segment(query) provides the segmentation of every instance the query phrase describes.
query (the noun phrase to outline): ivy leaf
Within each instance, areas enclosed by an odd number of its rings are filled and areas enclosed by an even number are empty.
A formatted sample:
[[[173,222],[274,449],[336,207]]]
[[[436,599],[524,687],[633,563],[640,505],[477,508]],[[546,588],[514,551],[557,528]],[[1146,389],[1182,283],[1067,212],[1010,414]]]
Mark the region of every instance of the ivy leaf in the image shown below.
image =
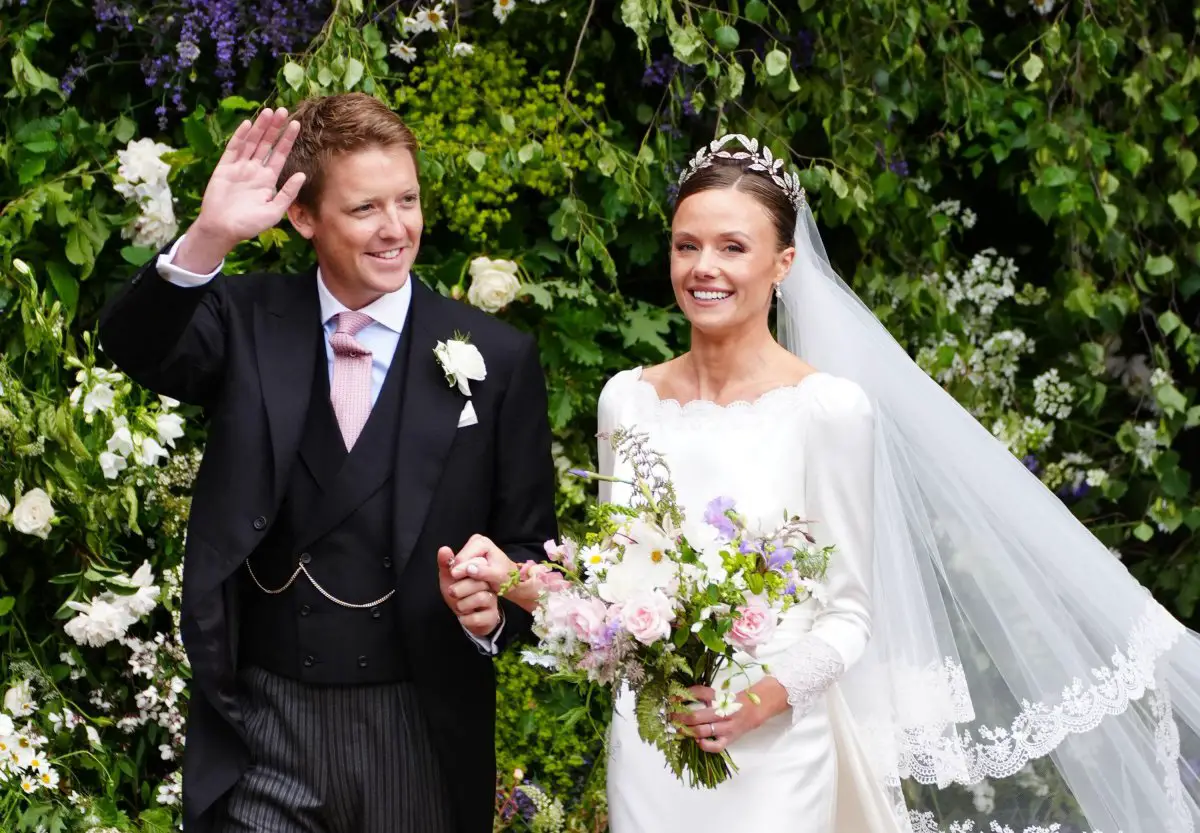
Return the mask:
[[[74,276],[57,261],[47,261],[46,267],[56,294],[61,301],[69,317],[73,317],[78,305],[79,293],[79,286]]]
[[[1077,179],[1077,172],[1072,169],[1060,166],[1054,166],[1046,169],[1043,173],[1042,180],[1045,185],[1051,187],[1056,187],[1073,182]]]
[[[1044,68],[1044,63],[1040,57],[1032,53],[1022,67],[1022,71],[1024,75],[1031,83],[1036,81],[1041,74]]]
[[[723,25],[718,28],[714,35],[714,40],[719,49],[728,52],[736,50],[740,42],[740,38],[736,28],[728,25]]]
[[[1168,197],[1167,201],[1177,217],[1185,226],[1190,226],[1193,218],[1191,206],[1191,198],[1185,193],[1180,191],[1174,193]]]
[[[15,598],[10,596],[0,597],[0,616],[4,616],[11,612],[15,605]]]
[[[357,58],[350,58],[347,63],[343,79],[343,85],[348,90],[354,88],[363,77],[365,67]]]
[[[838,170],[834,169],[830,169],[829,178],[830,184],[834,192],[839,199],[843,199],[847,197],[849,193],[849,187]]]
[[[1177,314],[1172,311],[1168,310],[1158,317],[1157,323],[1160,330],[1164,336],[1168,336],[1178,328],[1183,323]]]
[[[284,77],[288,84],[295,90],[299,90],[304,81],[305,74],[303,68],[298,64],[290,60],[283,68]]]
[[[744,89],[745,71],[739,63],[732,61],[727,68],[727,72],[721,76],[718,92],[718,104],[738,98]]]
[[[768,6],[759,0],[752,0],[747,5],[744,13],[747,19],[752,23],[757,24],[761,24],[767,19],[769,12]]]
[[[1178,162],[1182,174],[1185,179],[1189,178],[1195,170],[1197,166],[1197,155],[1190,150],[1184,150],[1177,155]]]
[[[478,149],[473,149],[467,155],[466,160],[469,166],[478,173],[482,171],[486,165],[487,161],[487,155]]]
[[[1155,256],[1147,257],[1144,268],[1148,274],[1155,276],[1161,276],[1172,272],[1175,268],[1175,262],[1170,256],[1166,255]]]
[[[1154,529],[1144,522],[1134,528],[1133,533],[1134,537],[1143,542],[1148,542],[1154,535]]]
[[[689,65],[696,65],[702,61],[705,50],[705,42],[699,30],[690,24],[683,26],[669,19],[668,31],[669,39],[675,56],[683,63]]]
[[[773,77],[782,74],[788,67],[788,55],[779,49],[774,49],[766,55],[764,63],[768,75]]]

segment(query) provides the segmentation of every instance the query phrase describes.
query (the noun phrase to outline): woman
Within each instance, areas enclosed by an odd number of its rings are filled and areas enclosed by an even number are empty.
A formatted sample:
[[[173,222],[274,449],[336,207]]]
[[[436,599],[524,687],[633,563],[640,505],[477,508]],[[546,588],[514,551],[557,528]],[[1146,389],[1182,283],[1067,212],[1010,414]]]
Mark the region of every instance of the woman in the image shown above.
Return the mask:
[[[701,150],[683,176],[672,231],[671,278],[678,303],[693,327],[690,352],[657,367],[622,372],[607,383],[599,402],[600,432],[634,425],[669,462],[681,506],[694,521],[713,497],[729,494],[743,514],[771,530],[786,511],[810,519],[818,544],[835,546],[828,573],[829,598],[795,607],[757,658],[767,668],[731,681],[744,707],[725,719],[711,710],[712,690],[696,689],[702,707],[681,716],[709,752],[728,748],[739,772],[713,790],[690,790],[674,779],[658,753],[639,739],[628,693],[619,698],[610,736],[609,797],[613,833],[730,829],[808,833],[918,833],[1191,832],[1200,816],[1193,770],[1200,713],[1200,641],[1157,604],[1041,483],[918,368],[830,269],[800,186],[756,141],[729,135]],[[455,568],[494,580],[511,565],[466,561]],[[628,475],[601,440],[601,473]],[[604,484],[601,499],[628,501],[628,486]],[[781,346],[769,332],[769,313],[776,298]],[[537,587],[523,585],[512,596],[528,607]]]

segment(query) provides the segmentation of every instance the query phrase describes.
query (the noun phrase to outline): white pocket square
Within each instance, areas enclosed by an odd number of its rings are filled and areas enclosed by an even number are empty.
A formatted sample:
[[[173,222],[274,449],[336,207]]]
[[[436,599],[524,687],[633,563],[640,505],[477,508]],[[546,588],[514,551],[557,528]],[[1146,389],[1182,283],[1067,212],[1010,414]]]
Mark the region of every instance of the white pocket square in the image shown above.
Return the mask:
[[[477,424],[478,420],[476,413],[471,402],[467,401],[460,415],[458,422],[458,427],[460,428]]]

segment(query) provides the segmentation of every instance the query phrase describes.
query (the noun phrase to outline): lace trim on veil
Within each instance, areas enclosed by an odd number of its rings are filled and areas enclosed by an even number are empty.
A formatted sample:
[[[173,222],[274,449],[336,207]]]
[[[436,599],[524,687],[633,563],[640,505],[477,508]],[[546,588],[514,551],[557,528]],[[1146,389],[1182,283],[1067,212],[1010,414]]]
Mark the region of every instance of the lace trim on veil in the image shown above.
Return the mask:
[[[1051,753],[1066,737],[1095,729],[1106,716],[1119,715],[1156,686],[1157,661],[1185,632],[1184,626],[1152,599],[1131,632],[1127,645],[1113,653],[1110,665],[1092,669],[1092,683],[1076,678],[1064,688],[1058,704],[1023,701],[1021,711],[1009,727],[978,726],[970,730],[957,730],[953,723],[970,722],[973,716],[963,668],[952,660],[904,682],[919,684],[916,690],[909,689],[909,703],[939,691],[946,706],[934,709],[942,720],[903,719],[893,732],[881,732],[874,726],[868,735],[885,744],[892,743],[891,750],[876,746],[877,761],[887,760],[893,781],[907,778],[943,788],[954,782],[969,785],[987,778],[997,779],[1012,776],[1030,761]],[[1173,759],[1178,760],[1177,733]],[[1169,699],[1164,709],[1170,713]]]

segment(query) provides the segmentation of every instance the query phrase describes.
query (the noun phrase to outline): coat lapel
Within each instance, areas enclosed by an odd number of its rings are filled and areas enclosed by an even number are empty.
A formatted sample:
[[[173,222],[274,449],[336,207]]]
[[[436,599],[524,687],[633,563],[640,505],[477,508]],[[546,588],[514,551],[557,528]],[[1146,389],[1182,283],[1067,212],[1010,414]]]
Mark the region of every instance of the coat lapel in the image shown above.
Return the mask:
[[[458,430],[458,420],[466,399],[457,389],[449,385],[433,351],[437,342],[453,338],[454,325],[447,314],[447,302],[414,279],[413,292],[412,339],[409,347],[401,414],[398,423],[395,469],[399,483],[404,485],[396,491],[394,540],[397,576],[402,574],[423,527],[434,494],[442,477],[446,457]]]
[[[296,459],[308,409],[315,363],[319,346],[320,307],[316,284],[316,273],[315,269],[281,284],[276,294],[255,308],[255,348],[262,394],[267,414],[273,459],[273,493],[277,501],[283,496],[292,466]]]

